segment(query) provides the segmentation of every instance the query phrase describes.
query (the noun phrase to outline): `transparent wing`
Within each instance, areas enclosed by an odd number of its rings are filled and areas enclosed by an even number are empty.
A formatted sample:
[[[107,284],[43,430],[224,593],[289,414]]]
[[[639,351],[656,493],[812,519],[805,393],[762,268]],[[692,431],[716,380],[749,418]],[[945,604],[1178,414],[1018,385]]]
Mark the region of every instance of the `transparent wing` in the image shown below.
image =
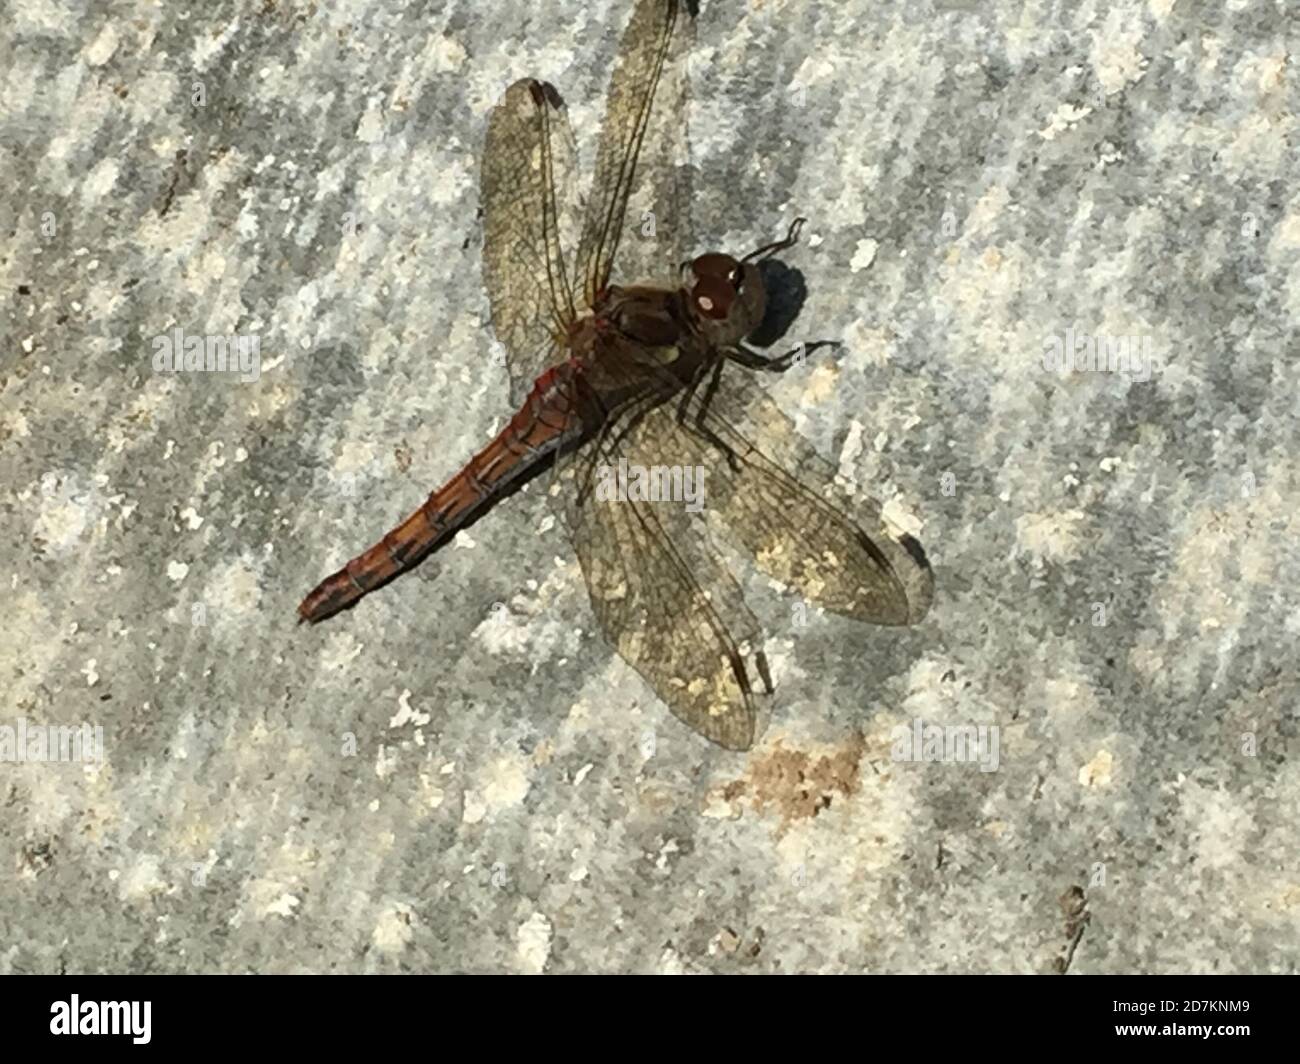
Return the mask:
[[[552,504],[567,526],[582,567],[594,613],[608,642],[643,676],[676,717],[710,740],[732,750],[749,749],[755,737],[763,697],[757,686],[771,690],[758,622],[744,604],[737,582],[706,546],[700,521],[686,511],[682,501],[640,501],[600,488],[600,481],[616,480],[621,457],[629,470],[676,464],[686,459],[684,452],[672,453],[678,434],[670,405],[626,410],[617,418],[622,433],[591,444],[558,475],[551,489]]]
[[[614,259],[624,235],[632,236],[619,259],[620,274],[624,281],[672,276],[690,242],[685,229],[689,212],[689,180],[685,102],[688,59],[693,38],[696,3],[685,0],[638,0],[621,42],[609,88],[596,165],[576,263],[585,302],[589,305],[609,280]],[[643,191],[633,220],[634,234],[624,234],[625,220],[641,163]]]
[[[481,174],[481,191],[485,237],[483,270],[495,334],[506,350],[513,403],[520,404],[534,380],[556,357],[555,345],[576,313],[571,276],[566,273],[564,248],[577,228],[574,140],[565,104],[553,85],[525,78],[512,84],[490,114]]]
[[[875,500],[851,500],[834,485],[834,473],[747,371],[725,365],[719,386],[703,415],[703,424],[734,453],[737,467],[734,471],[720,450],[698,435],[683,433],[682,447],[708,469],[705,509],[723,525],[730,538],[751,553],[759,570],[795,590],[812,604],[863,621],[884,625],[916,624],[928,610],[933,597],[933,576],[918,543],[888,527]],[[770,457],[749,441],[742,427],[777,459]]]

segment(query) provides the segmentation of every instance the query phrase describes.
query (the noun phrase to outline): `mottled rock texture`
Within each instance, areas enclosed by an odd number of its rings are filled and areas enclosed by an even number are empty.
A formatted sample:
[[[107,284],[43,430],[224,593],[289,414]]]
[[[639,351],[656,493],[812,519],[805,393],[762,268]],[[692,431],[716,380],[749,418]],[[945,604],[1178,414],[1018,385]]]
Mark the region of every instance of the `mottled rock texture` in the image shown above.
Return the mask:
[[[325,626],[296,627],[295,605],[313,584],[407,513],[505,422],[508,384],[488,330],[476,177],[488,110],[510,81],[533,74],[562,88],[589,166],[625,0],[248,0],[190,5],[10,0],[0,24],[0,524],[4,585],[0,725],[91,724],[105,736],[102,764],[0,763],[0,968],[12,971],[1054,971],[1091,972],[1294,971],[1300,951],[1300,771],[1297,754],[1297,320],[1300,315],[1296,14],[1290,2],[704,2],[689,107],[697,246],[748,250],[803,213],[809,239],[786,256],[807,283],[792,339],[843,337],[847,350],[767,383],[809,441],[925,544],[936,574],[935,606],[916,629],[882,630],[811,612],[743,569],[779,686],[768,731],[748,755],[725,753],[683,728],[598,635],[572,552],[537,490],[510,499],[447,551]],[[257,377],[155,371],[154,340],[173,331],[260,337]],[[915,722],[996,727],[998,764],[902,761],[895,739]],[[1067,373],[1052,365],[1068,343],[1143,362]]]

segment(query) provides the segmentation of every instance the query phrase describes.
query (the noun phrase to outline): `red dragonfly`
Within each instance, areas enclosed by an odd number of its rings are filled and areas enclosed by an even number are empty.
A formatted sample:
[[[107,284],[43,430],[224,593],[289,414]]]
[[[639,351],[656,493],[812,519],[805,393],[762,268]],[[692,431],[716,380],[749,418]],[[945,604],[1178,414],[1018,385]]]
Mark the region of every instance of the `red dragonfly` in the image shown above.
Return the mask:
[[[495,333],[505,348],[517,412],[497,437],[399,526],[312,590],[298,607],[302,621],[322,621],[414,565],[497,502],[540,473],[549,472],[548,497],[575,546],[596,617],[607,640],[651,685],[675,715],[710,740],[730,749],[747,750],[755,739],[761,699],[773,689],[759,627],[734,578],[712,548],[709,524],[751,555],[759,570],[798,592],[808,604],[879,625],[911,625],[924,616],[932,595],[931,573],[915,540],[889,532],[874,502],[856,503],[857,521],[833,502],[833,474],[746,371],[783,371],[826,341],[771,357],[743,343],[762,321],[768,300],[758,262],[795,244],[802,218],[780,239],[738,258],[717,251],[683,261],[686,170],[679,165],[685,68],[696,5],[685,0],[637,0],[613,72],[592,187],[584,211],[572,191],[575,151],[564,102],[553,85],[528,78],[512,84],[490,115],[480,182],[485,232],[484,273]],[[614,468],[700,470],[705,512],[600,488]],[[611,274],[641,162],[647,221],[618,258],[624,277],[678,276],[678,284],[611,285]],[[766,455],[745,433],[764,439]]]

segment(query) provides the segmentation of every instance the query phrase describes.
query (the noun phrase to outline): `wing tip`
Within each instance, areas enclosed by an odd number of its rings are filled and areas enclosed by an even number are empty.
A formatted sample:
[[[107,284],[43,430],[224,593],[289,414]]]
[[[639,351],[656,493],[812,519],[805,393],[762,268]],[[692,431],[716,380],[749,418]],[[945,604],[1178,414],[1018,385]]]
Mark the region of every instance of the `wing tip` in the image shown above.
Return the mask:
[[[561,110],[567,105],[555,85],[549,82],[531,78],[523,80],[536,106],[540,108],[547,107],[557,111]]]
[[[918,624],[928,612],[932,604],[934,595],[933,570],[922,546],[916,538],[906,532],[895,537],[895,541],[907,554],[914,564],[915,568],[905,587],[908,600],[906,625]]]

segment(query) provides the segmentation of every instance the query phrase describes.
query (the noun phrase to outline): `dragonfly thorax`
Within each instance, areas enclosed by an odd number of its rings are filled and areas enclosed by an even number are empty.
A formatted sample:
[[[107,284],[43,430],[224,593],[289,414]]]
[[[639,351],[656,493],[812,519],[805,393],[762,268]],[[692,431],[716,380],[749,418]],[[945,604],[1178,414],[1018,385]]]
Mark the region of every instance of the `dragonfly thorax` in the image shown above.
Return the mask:
[[[598,329],[613,330],[626,339],[649,348],[673,347],[681,340],[683,325],[681,312],[675,292],[664,287],[639,286],[611,286],[604,291],[593,309]]]

